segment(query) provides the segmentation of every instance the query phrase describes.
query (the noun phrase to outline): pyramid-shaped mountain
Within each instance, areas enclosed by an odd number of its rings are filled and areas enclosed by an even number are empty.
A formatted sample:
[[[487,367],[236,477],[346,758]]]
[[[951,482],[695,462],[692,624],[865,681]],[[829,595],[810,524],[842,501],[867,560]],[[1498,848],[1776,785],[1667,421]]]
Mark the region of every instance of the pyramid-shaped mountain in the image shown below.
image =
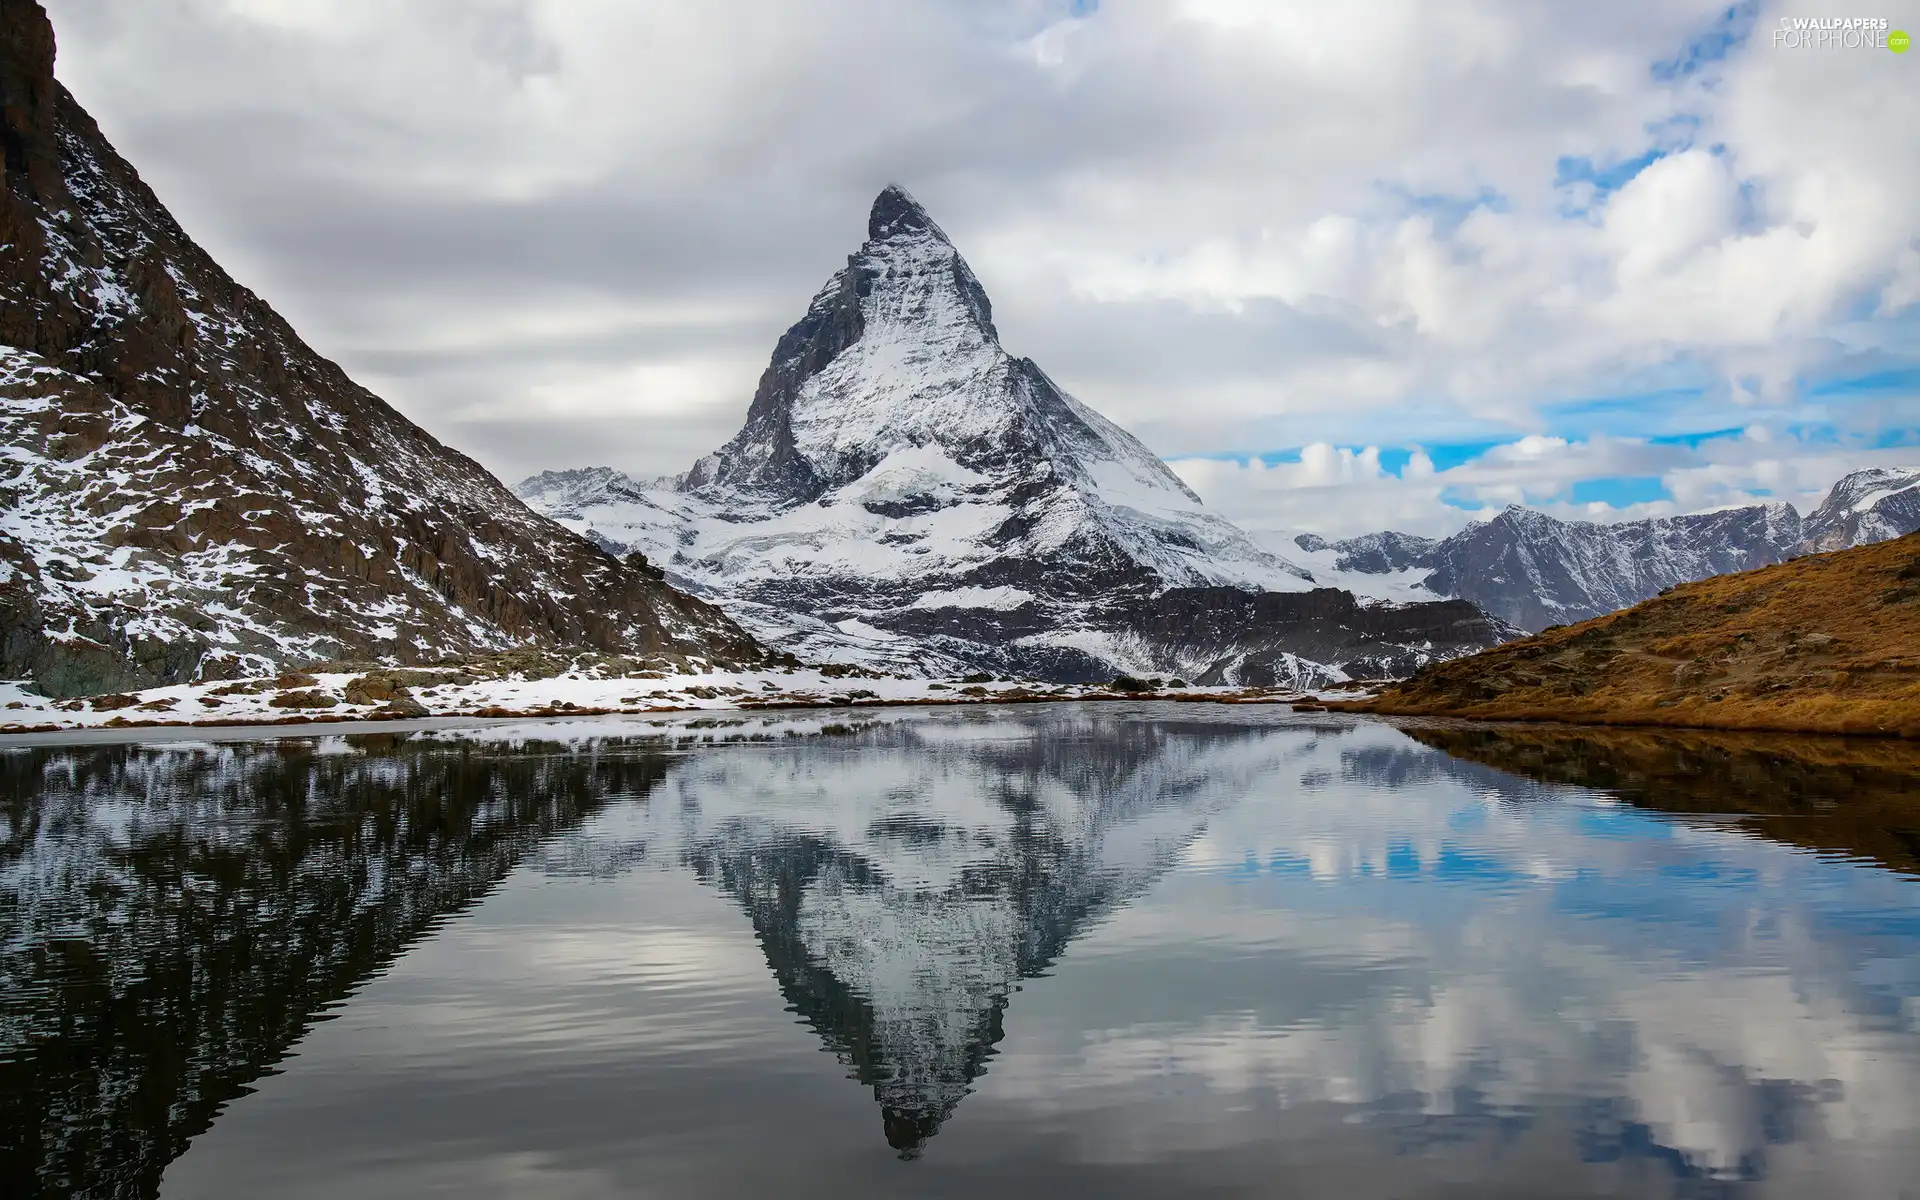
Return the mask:
[[[674,769],[648,807],[643,842],[654,852],[673,854],[703,881],[727,893],[746,913],[785,1001],[879,1103],[883,1136],[902,1157],[916,1157],[990,1068],[1021,982],[1053,969],[1077,937],[1154,885],[1220,812],[1259,787],[1297,747],[1264,738],[1249,724],[1147,723],[1145,736],[1115,736],[1103,719],[1035,713],[1007,718],[995,738],[959,745],[937,731],[902,725],[863,733],[858,750],[824,756],[803,744],[704,754]]]
[[[1166,465],[1129,434],[1061,390],[1035,363],[1003,349],[986,292],[945,233],[904,189],[890,185],[873,202],[865,242],[815,295],[805,315],[780,338],[737,435],[678,479],[647,484],[604,468],[537,475],[519,488],[530,503],[615,550],[637,549],[765,638],[803,654],[926,671],[980,669],[1070,680],[1104,678],[1124,669],[1241,682],[1307,682],[1409,669],[1423,659],[1492,645],[1500,632],[1469,605],[1366,606],[1344,593],[1317,589],[1313,576],[1206,509]]]
[[[53,74],[55,41],[45,12],[31,0],[0,0],[0,99],[5,181],[0,217],[0,678],[31,678],[51,694],[76,694],[267,671],[297,662],[348,657],[407,661],[524,646],[595,648],[673,660],[756,661],[766,653],[727,617],[530,510],[474,462],[437,442],[308,347],[264,301],[234,281],[183,231]]]

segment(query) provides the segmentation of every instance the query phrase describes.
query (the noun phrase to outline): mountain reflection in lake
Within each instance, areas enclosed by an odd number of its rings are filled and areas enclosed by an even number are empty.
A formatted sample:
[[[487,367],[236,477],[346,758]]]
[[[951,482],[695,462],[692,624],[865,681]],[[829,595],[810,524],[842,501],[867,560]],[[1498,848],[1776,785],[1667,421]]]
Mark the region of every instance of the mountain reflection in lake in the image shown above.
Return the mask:
[[[0,755],[0,1195],[553,1196],[993,1193],[1404,1195],[1898,1196],[1920,1173],[1920,889],[1912,874],[1919,753],[1894,744],[1413,729],[1255,710],[1109,705],[869,715],[852,727],[761,716],[705,729],[585,721],[401,735],[15,749]]]

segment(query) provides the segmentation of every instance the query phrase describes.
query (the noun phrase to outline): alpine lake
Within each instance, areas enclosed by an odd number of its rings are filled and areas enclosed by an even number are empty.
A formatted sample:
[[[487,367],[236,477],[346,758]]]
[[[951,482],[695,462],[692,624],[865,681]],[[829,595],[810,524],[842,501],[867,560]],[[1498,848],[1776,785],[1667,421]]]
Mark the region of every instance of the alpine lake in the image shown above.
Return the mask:
[[[1690,1197],[1920,1197],[1920,745],[1888,741],[1384,722],[1258,706],[1105,703],[456,724],[11,739],[0,749],[0,1197],[820,1197],[887,1196]]]

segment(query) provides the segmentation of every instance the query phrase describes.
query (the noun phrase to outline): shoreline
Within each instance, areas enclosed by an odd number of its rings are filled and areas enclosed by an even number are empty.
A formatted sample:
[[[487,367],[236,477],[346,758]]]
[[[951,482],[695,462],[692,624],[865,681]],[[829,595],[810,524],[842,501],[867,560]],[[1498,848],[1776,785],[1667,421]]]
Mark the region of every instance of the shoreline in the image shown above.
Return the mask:
[[[1367,700],[1347,701],[1292,690],[1226,689],[1211,691],[1117,692],[1102,687],[1075,694],[1044,694],[1018,690],[982,696],[864,698],[850,701],[773,699],[718,705],[663,705],[639,707],[533,707],[512,710],[501,706],[420,714],[385,712],[160,720],[115,718],[104,722],[0,726],[0,750],[47,745],[103,743],[157,735],[299,736],[306,731],[347,736],[612,717],[721,719],[763,713],[861,713],[908,708],[943,708],[1060,703],[1158,703],[1285,707],[1296,714],[1371,718],[1404,730],[1426,728],[1526,732],[1634,731],[1657,734],[1755,735],[1772,734],[1850,742],[1911,743],[1917,739],[1897,731],[1834,730],[1783,725],[1709,725],[1629,718],[1584,720],[1553,716],[1478,716],[1428,712],[1391,712],[1371,708]]]
[[[1322,696],[1293,689],[1232,687],[1131,692],[1115,691],[1104,685],[1069,685],[1042,692],[1029,685],[972,686],[967,690],[981,694],[945,695],[928,692],[924,683],[911,694],[844,696],[779,695],[730,698],[702,696],[686,702],[655,704],[582,704],[572,700],[511,706],[497,701],[447,706],[425,711],[408,711],[390,707],[361,707],[358,711],[280,713],[258,710],[240,713],[166,717],[129,716],[125,707],[105,710],[105,718],[0,723],[0,748],[58,735],[182,731],[282,731],[355,725],[375,730],[447,722],[462,723],[612,717],[714,716],[771,712],[858,712],[913,707],[931,708],[1056,703],[1164,702],[1189,704],[1291,706],[1308,712],[1327,711]],[[75,716],[100,717],[102,712],[80,709]]]
[[[1920,742],[1920,735],[1897,730],[1874,730],[1817,728],[1780,723],[1751,725],[1682,723],[1663,719],[1578,719],[1556,716],[1500,716],[1466,715],[1426,711],[1393,711],[1361,707],[1359,702],[1324,702],[1323,711],[1339,715],[1369,717],[1401,726],[1490,729],[1630,731],[1726,735],[1765,734],[1892,743]]]
[[[1759,715],[1700,720],[1641,713],[1560,715],[1538,710],[1492,714],[1463,711],[1437,711],[1429,707],[1379,707],[1373,699],[1359,700],[1329,700],[1321,702],[1327,711],[1389,719],[1414,720],[1426,719],[1472,723],[1477,725],[1614,729],[1646,729],[1726,733],[1764,733],[1902,741],[1920,740],[1920,722],[1868,727],[1858,721],[1826,726],[1775,719]]]

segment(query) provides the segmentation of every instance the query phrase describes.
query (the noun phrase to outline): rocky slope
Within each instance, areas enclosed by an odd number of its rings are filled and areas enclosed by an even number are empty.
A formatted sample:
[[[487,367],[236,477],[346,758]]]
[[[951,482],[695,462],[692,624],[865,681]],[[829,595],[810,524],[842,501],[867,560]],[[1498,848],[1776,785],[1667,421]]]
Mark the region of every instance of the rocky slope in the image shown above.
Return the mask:
[[[1908,468],[1877,468],[1853,472],[1836,483],[1813,513],[1805,519],[1800,551],[1827,551],[1875,543],[1920,530],[1920,467]]]
[[[1511,643],[1472,657],[1430,666],[1371,700],[1334,706],[1388,714],[1893,735],[1920,737],[1920,533],[1896,539],[1677,586],[1629,609]]]
[[[674,659],[757,661],[765,652],[726,617],[529,510],[474,462],[442,445],[310,349],[265,302],[230,278],[185,233],[54,76],[54,35],[45,13],[32,0],[0,0],[0,102],[4,107],[5,187],[0,216],[0,678],[30,678],[51,694],[81,694],[256,672],[295,662],[346,657],[411,661],[516,646],[578,646]]]
[[[1396,598],[1422,594],[1469,599],[1494,616],[1531,631],[1595,616],[1634,604],[1676,584],[1780,562],[1796,554],[1859,546],[1920,530],[1920,469],[1872,469],[1853,472],[1835,484],[1816,511],[1804,517],[1788,503],[1772,503],[1707,513],[1606,524],[1565,521],[1515,505],[1492,519],[1439,542],[1388,531],[1331,543],[1310,534],[1295,539],[1313,569],[1329,563],[1342,583],[1361,593]]]
[[[1461,605],[1411,616],[1332,594],[1304,603],[1327,616],[1310,632],[1265,597],[1314,590],[1315,578],[1212,513],[1140,442],[1064,392],[1033,362],[1002,349],[985,292],[946,235],[903,189],[887,187],[873,203],[866,242],[815,296],[804,317],[779,340],[738,435],[676,480],[641,483],[605,469],[546,473],[523,482],[519,493],[535,506],[615,551],[639,550],[676,580],[719,602],[762,637],[806,655],[914,671],[989,670],[1065,680],[1102,678],[1123,670],[1204,676],[1227,682],[1319,683],[1392,663],[1406,665],[1495,643],[1503,632]],[[1199,609],[1240,614],[1206,639],[1163,636],[1165,618]]]

